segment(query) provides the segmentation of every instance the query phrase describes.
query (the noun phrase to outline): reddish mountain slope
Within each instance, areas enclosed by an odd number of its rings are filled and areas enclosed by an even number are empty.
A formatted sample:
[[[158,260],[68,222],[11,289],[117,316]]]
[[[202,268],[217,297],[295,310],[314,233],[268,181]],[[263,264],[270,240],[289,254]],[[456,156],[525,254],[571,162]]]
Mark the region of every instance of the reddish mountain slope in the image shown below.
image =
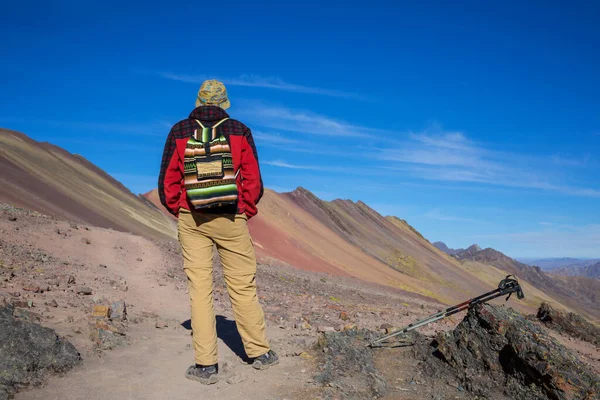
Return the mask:
[[[0,187],[0,201],[73,221],[86,223],[101,227],[130,232],[149,237],[159,238],[174,237],[173,223],[145,201],[135,196],[120,183],[82,157],[50,144],[37,142],[20,133],[0,128]]]

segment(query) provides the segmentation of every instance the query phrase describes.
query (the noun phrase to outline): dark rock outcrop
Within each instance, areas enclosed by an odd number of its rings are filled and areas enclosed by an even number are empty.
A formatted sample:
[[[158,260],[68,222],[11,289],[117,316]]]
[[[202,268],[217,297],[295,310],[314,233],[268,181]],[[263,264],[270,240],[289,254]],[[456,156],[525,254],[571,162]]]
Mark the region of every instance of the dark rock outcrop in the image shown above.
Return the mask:
[[[49,372],[64,373],[80,362],[81,358],[76,348],[69,342],[59,337],[52,329],[46,328],[34,323],[22,321],[13,316],[13,308],[10,304],[0,308],[0,400],[6,399],[20,389],[29,385],[37,385],[43,383],[45,374]]]
[[[452,370],[468,391],[478,396],[488,398],[491,393],[502,393],[510,398],[538,400],[600,399],[600,379],[589,368],[537,326],[512,309],[487,304],[470,310],[464,320],[452,331],[438,334],[432,344],[433,354]],[[433,358],[425,358],[424,367],[431,374],[439,374],[442,369]]]
[[[364,346],[376,337],[370,331],[352,329],[342,332],[326,332],[320,339],[317,345],[320,363],[319,372],[315,379],[318,384],[328,387],[333,393],[342,394],[344,399],[356,399],[379,398],[385,396],[388,390],[386,379],[377,371],[374,363],[372,350]]]
[[[579,315],[571,312],[569,313],[563,313],[552,308],[549,304],[544,302],[540,306],[536,315],[539,320],[544,323],[547,327],[575,338],[581,339],[596,345],[596,346],[600,346],[600,329],[587,321]]]

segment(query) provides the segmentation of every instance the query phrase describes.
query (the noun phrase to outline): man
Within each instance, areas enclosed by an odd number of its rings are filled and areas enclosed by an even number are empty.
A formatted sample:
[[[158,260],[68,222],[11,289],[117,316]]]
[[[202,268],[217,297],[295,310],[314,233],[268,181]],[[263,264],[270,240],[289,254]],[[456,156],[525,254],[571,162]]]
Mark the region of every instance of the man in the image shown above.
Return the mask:
[[[230,105],[225,86],[217,80],[208,80],[201,84],[194,109],[188,118],[177,123],[171,130],[165,144],[159,179],[159,193],[162,204],[174,215],[178,217],[178,234],[184,260],[184,269],[188,278],[192,317],[193,340],[196,364],[188,368],[185,377],[208,385],[218,382],[217,332],[213,303],[213,244],[218,249],[237,325],[247,355],[253,367],[262,370],[278,364],[278,357],[270,348],[266,335],[264,315],[256,293],[256,260],[246,221],[257,214],[257,204],[264,193],[256,149],[249,128],[228,116],[225,111]]]

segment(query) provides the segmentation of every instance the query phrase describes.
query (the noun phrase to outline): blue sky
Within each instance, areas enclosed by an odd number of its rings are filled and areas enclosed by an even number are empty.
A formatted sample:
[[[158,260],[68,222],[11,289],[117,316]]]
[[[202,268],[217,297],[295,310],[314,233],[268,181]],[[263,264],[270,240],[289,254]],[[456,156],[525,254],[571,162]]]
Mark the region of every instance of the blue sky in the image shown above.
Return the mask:
[[[36,139],[51,142],[88,158],[138,193],[155,188],[163,144],[171,125],[190,114],[199,84],[206,78],[219,78],[227,84],[232,103],[230,114],[248,124],[254,131],[266,186],[283,192],[301,185],[327,200],[339,198],[361,199],[379,211],[406,219],[432,241],[442,240],[452,247],[464,247],[473,243],[496,248],[514,257],[600,257],[600,37],[600,4],[596,2],[368,2],[279,2],[143,2],[24,2],[5,4],[0,15],[1,64],[0,126],[21,131]]]

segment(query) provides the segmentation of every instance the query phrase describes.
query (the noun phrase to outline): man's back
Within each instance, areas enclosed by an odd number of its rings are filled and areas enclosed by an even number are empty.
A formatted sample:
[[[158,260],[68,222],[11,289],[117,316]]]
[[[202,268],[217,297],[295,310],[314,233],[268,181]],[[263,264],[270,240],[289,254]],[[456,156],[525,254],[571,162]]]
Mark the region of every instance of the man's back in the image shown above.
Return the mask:
[[[230,105],[224,85],[216,81],[207,81],[201,86],[195,108],[188,118],[177,123],[170,131],[164,149],[159,180],[159,193],[162,204],[178,219],[178,237],[181,246],[191,303],[193,343],[196,363],[187,369],[185,377],[206,384],[218,382],[218,364],[216,322],[213,303],[213,249],[215,245],[219,254],[237,325],[246,353],[255,369],[266,369],[278,363],[278,356],[271,350],[267,339],[264,314],[256,293],[256,260],[253,243],[248,230],[247,220],[257,214],[257,204],[263,193],[263,188],[257,154],[250,130],[241,122],[231,119],[224,109]]]

